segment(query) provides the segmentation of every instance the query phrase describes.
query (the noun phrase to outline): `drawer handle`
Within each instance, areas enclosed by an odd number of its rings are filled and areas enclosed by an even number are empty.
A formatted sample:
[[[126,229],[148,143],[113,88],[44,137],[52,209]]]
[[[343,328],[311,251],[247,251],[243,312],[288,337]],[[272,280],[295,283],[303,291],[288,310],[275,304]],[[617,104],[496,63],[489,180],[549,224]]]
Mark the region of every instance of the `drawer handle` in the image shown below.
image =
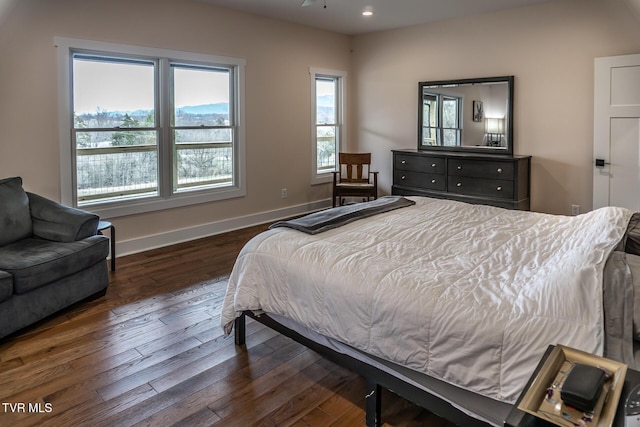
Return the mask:
[[[457,166],[458,171],[459,170],[462,170],[462,166]]]
[[[503,169],[502,168],[498,168],[497,170],[497,174],[498,172],[499,174],[503,172]]]
[[[435,162],[434,164],[433,162],[431,165],[432,168],[435,168],[436,166]]]
[[[401,175],[401,180],[405,180],[406,178],[407,177],[403,175],[402,177]]]
[[[463,184],[459,182],[455,185],[458,187],[461,187],[462,185]]]
[[[500,186],[498,186],[496,190],[498,191],[502,191],[502,187]]]
[[[405,165],[403,164],[406,164],[406,160],[402,160],[401,163],[401,164]]]
[[[431,181],[432,184],[435,184],[436,182],[435,178],[434,180],[433,178]]]

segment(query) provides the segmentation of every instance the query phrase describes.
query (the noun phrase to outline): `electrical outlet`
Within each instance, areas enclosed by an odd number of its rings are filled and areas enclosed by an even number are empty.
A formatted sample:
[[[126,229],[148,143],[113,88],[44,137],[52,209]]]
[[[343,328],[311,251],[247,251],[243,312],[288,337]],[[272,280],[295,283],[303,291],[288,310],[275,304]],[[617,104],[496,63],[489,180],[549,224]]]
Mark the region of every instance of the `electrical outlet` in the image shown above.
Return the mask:
[[[281,188],[281,197],[282,199],[286,199],[287,197],[287,188],[283,188],[282,190]]]
[[[572,206],[571,204],[571,214],[575,216],[580,214],[580,205],[573,204]]]

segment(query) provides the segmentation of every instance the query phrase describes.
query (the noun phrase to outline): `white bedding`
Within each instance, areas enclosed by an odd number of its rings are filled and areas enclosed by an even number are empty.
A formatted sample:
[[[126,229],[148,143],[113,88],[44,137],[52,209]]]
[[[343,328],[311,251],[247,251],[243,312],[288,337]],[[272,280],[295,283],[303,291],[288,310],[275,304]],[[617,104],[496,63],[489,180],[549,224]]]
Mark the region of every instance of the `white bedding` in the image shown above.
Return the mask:
[[[602,271],[608,255],[624,234],[631,212],[621,208],[604,208],[575,217],[558,216],[496,208],[428,198],[410,197],[417,205],[382,214],[313,236],[285,228],[269,230],[250,241],[240,253],[230,278],[221,320],[226,332],[230,333],[235,317],[245,310],[264,311],[288,317],[322,334],[374,355],[428,374],[485,396],[508,402],[515,400],[549,344],[562,344],[597,354],[603,353]]]

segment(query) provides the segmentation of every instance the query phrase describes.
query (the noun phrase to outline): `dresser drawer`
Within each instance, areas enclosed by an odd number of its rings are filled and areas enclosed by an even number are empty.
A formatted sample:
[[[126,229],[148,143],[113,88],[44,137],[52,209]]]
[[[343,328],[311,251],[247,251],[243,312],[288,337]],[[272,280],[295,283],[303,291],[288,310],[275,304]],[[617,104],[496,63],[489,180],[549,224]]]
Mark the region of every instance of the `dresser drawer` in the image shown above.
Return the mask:
[[[453,193],[474,196],[505,199],[513,199],[514,195],[514,181],[491,179],[480,179],[472,177],[462,176],[450,176],[448,178],[448,192]]]
[[[448,175],[485,178],[508,180],[514,180],[514,166],[512,162],[492,161],[478,161],[466,159],[462,159],[448,158]]]
[[[394,185],[400,186],[415,187],[424,189],[444,191],[446,186],[445,187],[446,180],[444,175],[440,174],[434,174],[400,170],[396,170],[394,173]]]
[[[416,156],[397,154],[394,157],[395,164],[394,165],[394,169],[427,173],[444,174],[445,172],[445,158],[440,157],[420,156]]]

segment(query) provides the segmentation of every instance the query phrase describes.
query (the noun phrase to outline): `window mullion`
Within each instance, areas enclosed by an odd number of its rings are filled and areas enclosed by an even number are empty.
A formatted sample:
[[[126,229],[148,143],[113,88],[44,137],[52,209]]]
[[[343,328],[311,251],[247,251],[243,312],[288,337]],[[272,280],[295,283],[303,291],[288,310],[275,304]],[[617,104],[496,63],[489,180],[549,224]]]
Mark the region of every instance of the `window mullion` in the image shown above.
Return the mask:
[[[89,127],[78,127],[72,128],[73,131],[78,133],[85,132],[124,132],[147,131],[155,131],[161,128],[157,127],[122,127],[118,126],[116,127],[99,127],[95,128]]]
[[[174,179],[173,168],[173,129],[171,126],[171,107],[172,103],[171,90],[171,72],[169,59],[161,58],[159,64],[158,82],[156,88],[157,94],[156,98],[158,115],[159,131],[158,157],[159,169],[159,193],[161,198],[169,198],[173,192],[173,183]]]
[[[236,68],[229,68],[229,93],[233,95],[229,99],[229,113],[228,111],[229,119],[229,125],[234,128],[237,124],[237,115],[236,106],[237,104],[236,99],[237,95],[235,88],[237,84],[236,81]]]
[[[200,125],[198,126],[172,126],[170,127],[174,130],[203,130],[212,129],[232,129],[235,127],[233,126],[228,126],[224,125],[216,126]]]

